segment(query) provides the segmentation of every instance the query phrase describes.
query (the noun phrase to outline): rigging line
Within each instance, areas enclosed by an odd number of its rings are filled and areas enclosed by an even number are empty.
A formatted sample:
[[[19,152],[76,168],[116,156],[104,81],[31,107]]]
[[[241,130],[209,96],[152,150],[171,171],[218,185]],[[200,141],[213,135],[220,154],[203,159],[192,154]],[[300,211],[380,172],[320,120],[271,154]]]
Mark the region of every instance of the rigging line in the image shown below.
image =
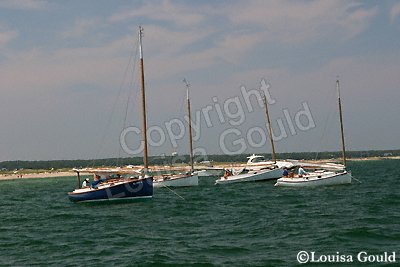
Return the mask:
[[[135,105],[135,100],[137,99],[140,92],[140,90],[135,90],[135,88],[139,87],[139,79],[135,79],[135,77],[139,77],[140,74],[138,73],[137,64],[135,64],[134,63],[132,72],[133,74],[132,81],[131,79],[129,88],[131,88],[129,96],[127,102],[127,108],[130,108],[127,110],[127,114],[130,114],[132,111],[133,113],[133,108]],[[139,49],[137,49],[135,56],[135,61],[133,62],[138,62],[137,57],[138,59],[138,53]],[[125,116],[124,127],[128,126],[127,116]],[[131,103],[133,104],[129,106],[129,103]]]
[[[185,198],[180,195],[175,191],[173,190],[169,187],[165,185],[162,185],[171,191],[173,193],[179,197],[184,200],[187,200]]]
[[[186,115],[184,111],[185,99],[185,94],[181,94],[178,101],[180,101],[177,103],[180,103],[179,108],[179,112],[178,117],[179,115],[179,120],[182,121],[184,129],[184,136],[182,137],[186,138],[186,131],[187,127],[186,126],[185,115]],[[181,153],[184,154],[184,152]],[[175,147],[174,149],[176,149]],[[182,151],[181,149],[180,151]],[[183,151],[185,151],[184,149]]]
[[[133,83],[131,80],[129,87],[133,90],[130,90],[130,93],[128,97],[127,103],[128,111],[127,109],[127,114],[132,114],[134,111],[135,104],[140,92],[140,89],[136,90],[134,89],[139,87],[139,79],[133,79]],[[135,74],[137,71],[136,65],[134,65],[133,73],[133,77],[139,77],[139,74],[135,75]],[[126,115],[124,123],[124,127],[127,127],[128,125],[128,119]],[[136,63],[137,58],[136,56],[135,61]],[[131,99],[132,101],[128,100]],[[128,104],[133,103],[130,105]]]
[[[101,139],[101,141],[99,149],[96,154],[96,156],[92,163],[92,166],[94,166],[96,159],[99,155],[103,149],[103,147],[104,141],[107,135],[107,132],[110,126],[112,119],[114,116],[115,110],[123,88],[123,83],[124,85],[127,76],[129,67],[131,63],[133,57],[133,53],[134,49],[132,49],[132,51],[129,57],[129,60],[124,73],[123,78],[120,84],[117,96],[114,101],[111,113],[108,119],[106,126],[104,130],[104,133]]]
[[[352,175],[352,179],[356,180],[357,182],[362,183],[361,181],[353,176]]]
[[[139,97],[140,92],[139,83],[139,79],[135,79],[135,77],[139,77],[140,73],[136,63],[138,62],[139,46],[139,44],[136,47],[136,49],[135,58],[132,70],[132,79],[130,79],[130,84],[129,82],[128,88],[130,88],[129,93],[126,104],[125,114],[123,122],[123,127],[124,129],[129,126],[128,123],[129,114],[133,114],[134,112],[134,108],[136,105],[136,101]],[[118,160],[122,160],[122,155],[121,157],[122,150],[122,146],[119,146],[118,155]],[[127,157],[132,156],[134,155],[130,155]]]
[[[179,111],[178,115],[183,119],[186,114],[185,113],[183,110],[184,110],[185,98],[183,95],[184,94],[180,95],[178,99],[179,107]]]
[[[179,99],[179,104],[180,102],[179,109],[179,114],[178,114],[183,121],[184,119],[186,114],[186,110],[184,108],[185,103],[185,99],[184,94],[181,94],[180,98]],[[185,123],[184,124],[185,126]]]
[[[134,93],[132,93],[136,90],[134,90],[136,82],[135,78],[136,71],[135,73],[136,67],[136,65],[138,53],[138,44],[136,47],[135,57],[133,63],[132,78],[129,83],[129,88],[131,88],[131,90],[129,90],[129,94],[126,102],[125,109],[125,114],[124,119],[122,123],[123,124],[122,127],[124,129],[128,126],[127,123],[127,119],[129,111],[130,111],[129,106],[130,101]],[[121,157],[122,149],[121,145],[119,146],[117,162],[119,164]]]
[[[327,117],[325,121],[324,130],[323,128],[322,134],[319,141],[320,141],[318,146],[316,150],[315,160],[318,159],[319,151],[320,150],[328,128],[329,122],[331,118],[333,107],[333,105],[328,105],[329,109],[328,108],[328,113]],[[330,95],[328,94],[327,93],[324,103],[328,103],[329,98],[330,99],[334,99],[333,98],[334,91],[332,90]],[[330,101],[329,101],[330,104],[332,102]],[[327,106],[326,104],[323,106]]]

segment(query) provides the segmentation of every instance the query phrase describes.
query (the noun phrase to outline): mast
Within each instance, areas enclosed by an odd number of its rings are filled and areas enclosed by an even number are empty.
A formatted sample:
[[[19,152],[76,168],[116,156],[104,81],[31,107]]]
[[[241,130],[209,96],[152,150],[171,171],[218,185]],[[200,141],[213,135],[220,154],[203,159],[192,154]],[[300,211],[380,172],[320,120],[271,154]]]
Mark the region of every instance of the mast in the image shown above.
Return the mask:
[[[339,80],[337,80],[336,83],[337,93],[338,97],[338,101],[340,120],[341,135],[342,147],[342,155],[343,165],[346,166],[346,155],[345,146],[344,131],[343,124],[342,111],[341,102],[340,91]]]
[[[81,180],[80,173],[81,172],[77,171],[77,182],[78,180],[77,188],[80,189],[81,187]]]
[[[188,117],[189,141],[190,159],[191,174],[194,170],[193,155],[193,145],[192,136],[191,117],[191,108],[190,103],[189,92],[190,84],[184,78],[183,82],[186,84],[187,98]]]
[[[274,143],[272,135],[272,131],[271,126],[269,114],[268,105],[265,94],[263,94],[263,99],[265,106],[266,110],[267,126],[268,124],[269,137],[271,144],[272,151],[274,163],[276,164],[276,155],[275,150]]]
[[[145,90],[144,71],[143,50],[142,45],[143,29],[140,25],[139,28],[139,48],[140,60],[141,80],[141,84],[142,106],[142,130],[144,145],[143,157],[144,159],[144,174],[146,174],[148,170],[148,161],[147,140],[147,129],[145,99]]]

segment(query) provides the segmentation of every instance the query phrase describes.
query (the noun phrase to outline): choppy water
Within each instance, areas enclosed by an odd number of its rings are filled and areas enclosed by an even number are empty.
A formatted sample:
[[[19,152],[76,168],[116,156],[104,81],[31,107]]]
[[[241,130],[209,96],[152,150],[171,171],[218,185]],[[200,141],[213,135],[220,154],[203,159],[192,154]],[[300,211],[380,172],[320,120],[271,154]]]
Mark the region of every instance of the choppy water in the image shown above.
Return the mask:
[[[371,254],[396,251],[398,265],[400,250],[400,173],[397,169],[400,161],[386,160],[382,161],[351,162],[349,168],[362,183],[355,182],[351,185],[308,189],[274,188],[272,182],[238,184],[214,186],[214,178],[201,178],[201,186],[194,188],[184,188],[175,190],[184,200],[164,188],[156,189],[153,200],[130,203],[84,203],[76,204],[69,202],[66,193],[75,186],[75,177],[62,178],[0,181],[0,265],[21,266],[32,265],[79,266],[190,266],[290,266],[297,265],[296,255],[300,250],[313,251],[318,255],[352,254],[355,260],[358,252],[365,251]],[[380,264],[363,264],[359,266],[371,266]]]

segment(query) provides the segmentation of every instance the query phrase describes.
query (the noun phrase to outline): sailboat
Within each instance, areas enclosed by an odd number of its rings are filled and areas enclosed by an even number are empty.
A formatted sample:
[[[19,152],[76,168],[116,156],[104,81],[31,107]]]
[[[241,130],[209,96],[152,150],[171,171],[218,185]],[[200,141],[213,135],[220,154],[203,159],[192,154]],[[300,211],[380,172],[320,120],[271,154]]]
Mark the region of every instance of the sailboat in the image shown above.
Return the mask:
[[[193,149],[192,133],[191,122],[191,110],[189,93],[189,89],[190,85],[187,82],[185,78],[184,80],[183,80],[186,85],[187,99],[188,118],[189,140],[190,164],[190,171],[186,173],[182,174],[174,175],[163,175],[160,177],[155,178],[153,185],[155,187],[179,187],[198,186],[198,173],[194,172]]]
[[[272,133],[271,125],[269,116],[268,105],[265,94],[263,98],[266,110],[266,115],[271,146],[272,149],[273,161],[268,164],[259,165],[255,168],[251,168],[255,166],[247,166],[244,168],[237,174],[232,173],[228,170],[225,171],[225,175],[216,180],[215,184],[225,184],[243,182],[257,181],[270,180],[274,180],[282,177],[283,172],[282,168],[278,167],[277,162],[274,143]],[[255,157],[248,158],[253,160]]]
[[[339,80],[337,80],[336,84],[338,99],[339,115],[341,132],[342,152],[342,159],[343,163],[342,165],[334,164],[325,164],[325,168],[311,172],[310,172],[302,177],[297,177],[291,178],[287,177],[283,177],[277,180],[275,186],[300,187],[323,186],[333,185],[348,184],[352,183],[352,178],[351,173],[346,170],[346,155],[344,135],[343,122],[341,101]],[[305,164],[304,167],[308,167]]]
[[[248,160],[246,164],[246,169],[253,170],[258,170],[262,168],[266,165],[270,165],[274,164],[280,168],[286,168],[288,169],[294,167],[293,161],[279,160],[279,161],[275,159],[274,161],[267,160],[266,161],[264,157],[265,156],[252,154],[251,156],[247,157]]]
[[[78,187],[73,191],[68,193],[69,199],[74,202],[89,201],[119,200],[124,199],[130,199],[151,198],[153,195],[153,177],[148,175],[147,133],[145,99],[144,67],[143,58],[142,40],[143,34],[143,28],[139,25],[139,47],[140,59],[141,81],[142,109],[142,131],[144,142],[144,165],[142,170],[127,167],[125,168],[117,168],[111,169],[107,168],[91,169],[73,169],[77,172]],[[86,186],[82,189],[80,173],[90,173],[94,175],[94,181],[91,186]]]

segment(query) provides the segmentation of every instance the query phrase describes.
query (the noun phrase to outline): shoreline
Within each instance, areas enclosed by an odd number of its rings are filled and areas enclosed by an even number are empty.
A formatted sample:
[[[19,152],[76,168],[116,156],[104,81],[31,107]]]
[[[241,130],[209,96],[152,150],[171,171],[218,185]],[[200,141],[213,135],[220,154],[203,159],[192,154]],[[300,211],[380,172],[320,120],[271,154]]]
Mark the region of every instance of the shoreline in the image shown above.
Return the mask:
[[[76,176],[76,172],[72,171],[64,171],[60,172],[49,172],[29,173],[23,174],[25,173],[5,174],[0,175],[0,181],[5,180],[18,180],[22,179],[43,178],[48,178],[67,177],[71,177]],[[399,160],[400,156],[390,156],[388,157],[379,157],[357,158],[352,158],[346,159],[349,161],[367,161],[376,160],[395,159]],[[233,163],[215,164],[214,167],[218,167],[227,168],[233,165],[243,165],[243,163],[237,163],[231,162]],[[308,162],[320,162],[318,163],[327,162],[340,162],[340,159],[325,159],[321,160],[305,160]],[[163,167],[155,165],[156,166],[150,166],[155,169],[159,169]]]
[[[34,173],[28,173],[26,174],[22,173],[10,174],[6,174],[0,175],[0,180],[20,180],[24,179],[41,178],[48,178],[67,177],[76,176],[76,173],[72,171],[68,171],[64,172],[56,172],[48,173],[50,172]]]

